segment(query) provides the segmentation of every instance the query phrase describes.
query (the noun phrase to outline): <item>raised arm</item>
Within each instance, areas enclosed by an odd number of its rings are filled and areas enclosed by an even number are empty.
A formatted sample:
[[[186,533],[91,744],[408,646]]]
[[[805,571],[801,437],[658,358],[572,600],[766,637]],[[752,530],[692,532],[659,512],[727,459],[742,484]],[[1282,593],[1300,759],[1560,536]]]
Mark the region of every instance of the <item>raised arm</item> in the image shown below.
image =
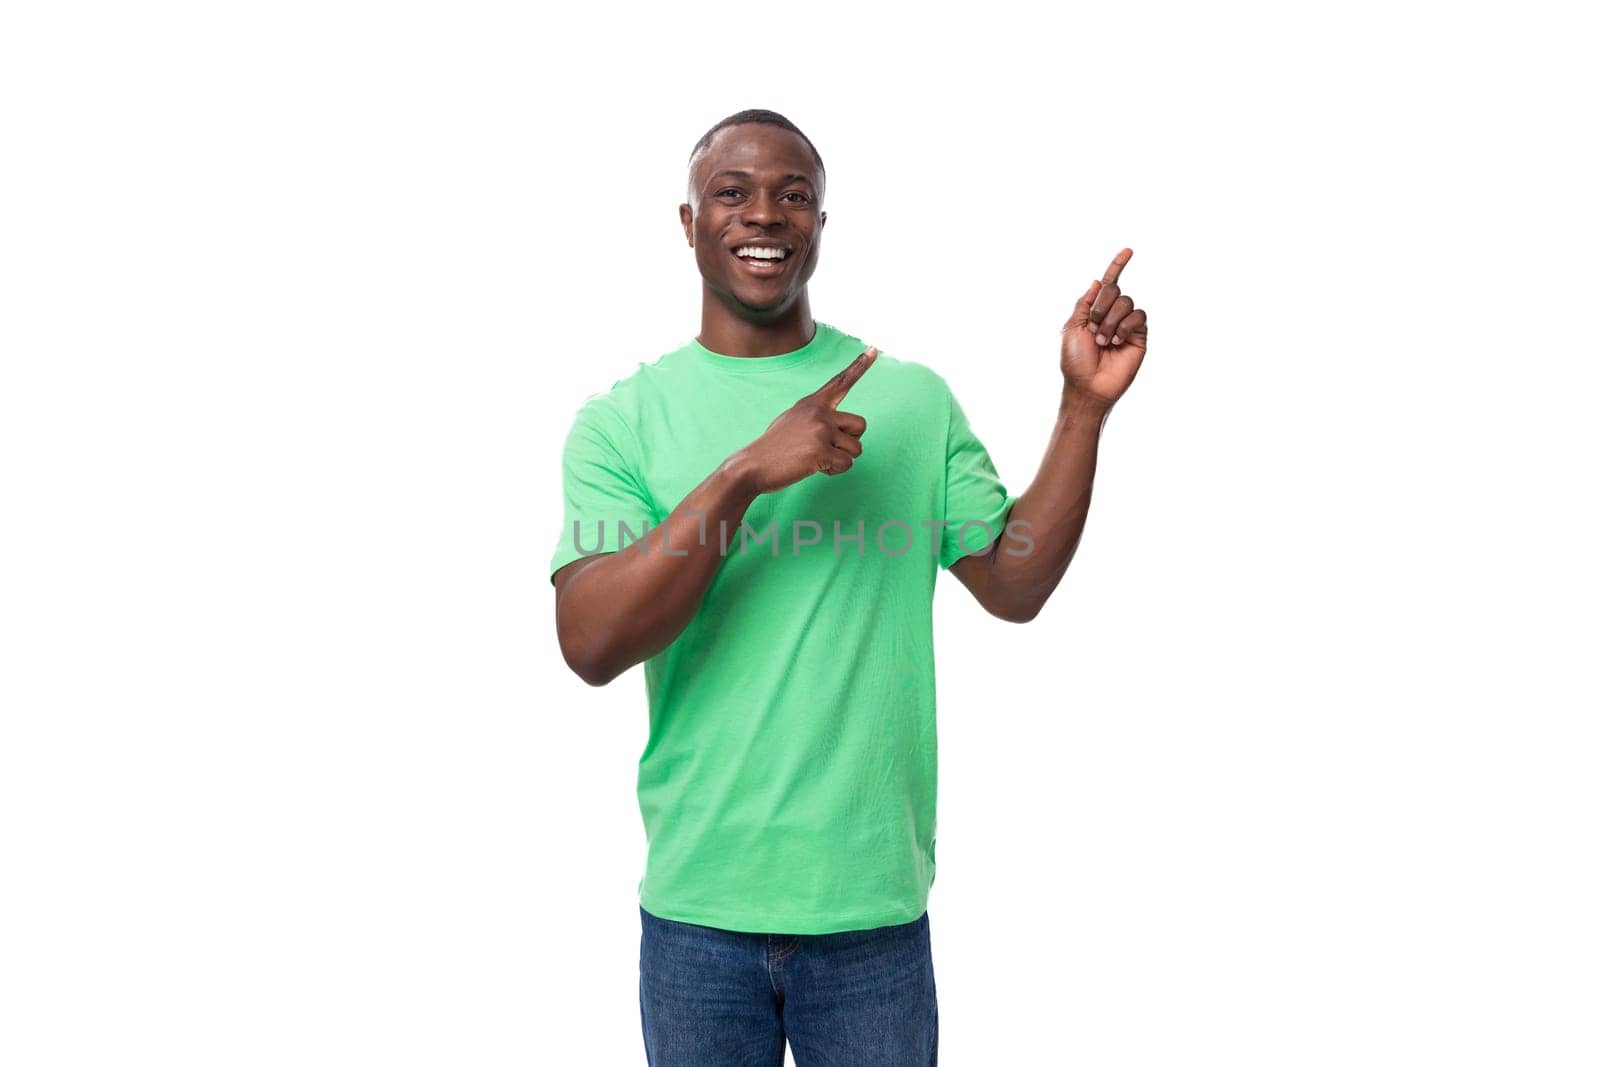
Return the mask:
[[[870,347],[846,368],[777,417],[758,439],[729,456],[677,505],[667,518],[639,541],[622,550],[575,560],[554,573],[558,639],[566,662],[587,684],[601,686],[667,647],[691,621],[724,558],[719,530],[736,530],[757,495],[776,491],[814,474],[838,475],[848,471],[862,452],[860,439],[867,425],[862,416],[837,410],[839,404],[876,358],[877,350]]]
[[[1090,506],[1101,429],[1106,415],[1134,379],[1147,349],[1147,314],[1119,289],[1118,280],[1133,251],[1125,248],[1116,255],[1104,275],[1080,297],[1062,331],[1061,364],[1064,382],[1055,425],[1037,475],[1009,512],[1006,528],[1017,535],[998,538],[986,553],[965,556],[950,569],[990,613],[1009,621],[1026,622],[1035,617],[1058,585],[1078,546]]]

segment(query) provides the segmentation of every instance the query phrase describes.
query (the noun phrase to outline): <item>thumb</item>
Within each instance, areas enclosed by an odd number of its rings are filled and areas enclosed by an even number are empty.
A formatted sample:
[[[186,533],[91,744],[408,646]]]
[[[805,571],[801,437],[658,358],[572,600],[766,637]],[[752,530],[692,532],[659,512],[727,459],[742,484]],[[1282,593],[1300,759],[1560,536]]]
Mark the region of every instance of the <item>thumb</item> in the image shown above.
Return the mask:
[[[1087,328],[1091,325],[1090,312],[1102,284],[1101,279],[1095,279],[1091,283],[1089,288],[1077,301],[1066,323],[1063,328],[1063,332],[1073,328]]]

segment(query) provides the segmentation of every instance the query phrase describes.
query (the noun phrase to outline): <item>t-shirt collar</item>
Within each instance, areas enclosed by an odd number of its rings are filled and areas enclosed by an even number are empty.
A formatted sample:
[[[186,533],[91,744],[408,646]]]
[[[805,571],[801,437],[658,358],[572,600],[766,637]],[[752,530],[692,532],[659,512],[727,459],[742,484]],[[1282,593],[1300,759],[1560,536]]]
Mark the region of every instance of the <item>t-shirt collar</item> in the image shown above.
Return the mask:
[[[795,351],[766,356],[754,357],[731,356],[711,351],[694,338],[684,347],[699,364],[731,373],[757,373],[793,367],[808,363],[826,351],[830,340],[837,334],[831,326],[813,319],[814,332],[810,342]]]

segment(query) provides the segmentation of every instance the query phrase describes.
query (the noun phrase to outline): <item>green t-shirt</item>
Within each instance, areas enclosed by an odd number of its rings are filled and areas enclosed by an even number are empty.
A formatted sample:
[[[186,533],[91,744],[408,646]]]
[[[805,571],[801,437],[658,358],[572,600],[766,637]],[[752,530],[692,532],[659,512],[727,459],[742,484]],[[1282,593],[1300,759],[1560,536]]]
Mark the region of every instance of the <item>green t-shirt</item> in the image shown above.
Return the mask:
[[[644,663],[650,732],[639,762],[638,795],[649,846],[639,905],[659,917],[738,931],[818,934],[910,922],[924,912],[935,873],[937,752],[931,604],[937,570],[1001,537],[1013,501],[947,385],[932,369],[881,353],[839,407],[866,418],[862,456],[840,476],[817,474],[753,502],[740,528],[705,530],[726,555],[695,617],[670,646]],[[566,439],[563,456],[565,518],[551,573],[586,554],[628,547],[661,521],[733,452],[758,438],[777,415],[820,386],[869,346],[819,321],[811,342],[791,353],[753,359],[716,354],[692,340],[584,402]]]

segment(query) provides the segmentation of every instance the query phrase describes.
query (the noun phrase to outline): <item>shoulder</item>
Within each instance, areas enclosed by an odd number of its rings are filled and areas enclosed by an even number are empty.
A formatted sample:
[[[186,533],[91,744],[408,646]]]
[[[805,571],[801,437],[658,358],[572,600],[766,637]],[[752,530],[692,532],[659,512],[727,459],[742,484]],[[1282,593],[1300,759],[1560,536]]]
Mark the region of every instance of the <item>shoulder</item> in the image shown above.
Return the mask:
[[[893,346],[878,343],[879,354],[864,382],[873,378],[892,379],[895,385],[940,396],[949,395],[950,389],[945,379],[929,365],[897,353]],[[839,337],[838,346],[841,351],[847,351],[852,358],[873,344],[857,336],[829,326]]]
[[[877,344],[879,353],[871,368],[852,391],[852,396],[865,396],[892,400],[896,408],[912,411],[928,419],[941,421],[947,418],[954,404],[954,395],[947,380],[930,365],[897,353],[891,345]],[[860,338],[840,331],[842,338],[839,350],[850,352],[852,357],[870,346]]]
[[[606,388],[589,393],[578,401],[573,412],[569,436],[602,436],[618,446],[633,439],[641,411],[649,406],[650,398],[662,392],[664,376],[670,373],[680,348],[646,361],[640,361],[632,372],[614,381]]]
[[[881,350],[873,369],[875,374],[879,369],[878,362],[883,364],[882,369],[890,372],[883,377],[892,379],[898,388],[912,390],[929,400],[944,401],[953,394],[946,379],[930,366],[921,362],[894,356]]]

